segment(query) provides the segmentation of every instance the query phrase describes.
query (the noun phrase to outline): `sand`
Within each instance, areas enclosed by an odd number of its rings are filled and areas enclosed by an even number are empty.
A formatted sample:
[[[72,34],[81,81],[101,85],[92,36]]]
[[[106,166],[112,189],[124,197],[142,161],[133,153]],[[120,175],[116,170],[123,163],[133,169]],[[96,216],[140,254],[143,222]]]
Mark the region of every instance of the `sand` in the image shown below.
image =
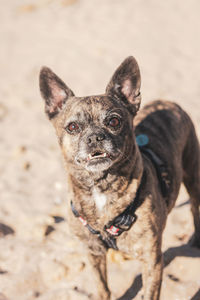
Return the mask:
[[[152,0],[39,0],[1,0],[0,13],[1,24],[0,29],[1,44],[0,49],[0,171],[1,176],[0,191],[0,300],[86,300],[91,298],[96,289],[88,262],[82,244],[72,236],[67,226],[66,203],[68,199],[67,184],[61,156],[53,128],[46,118],[38,86],[38,74],[42,65],[46,65],[54,70],[78,96],[102,93],[117,66],[129,55],[134,55],[138,61],[141,69],[143,104],[153,99],[160,98],[175,101],[181,105],[192,117],[199,137],[200,135],[200,2],[196,0],[170,0],[166,1]],[[163,240],[163,249],[167,266],[164,271],[161,300],[200,300],[200,250],[188,247],[187,242],[193,231],[193,226],[188,195],[182,188],[177,204],[169,217]],[[115,254],[111,251],[109,255],[109,283],[114,299],[127,300],[140,299],[141,267],[138,261],[124,260],[119,253]]]

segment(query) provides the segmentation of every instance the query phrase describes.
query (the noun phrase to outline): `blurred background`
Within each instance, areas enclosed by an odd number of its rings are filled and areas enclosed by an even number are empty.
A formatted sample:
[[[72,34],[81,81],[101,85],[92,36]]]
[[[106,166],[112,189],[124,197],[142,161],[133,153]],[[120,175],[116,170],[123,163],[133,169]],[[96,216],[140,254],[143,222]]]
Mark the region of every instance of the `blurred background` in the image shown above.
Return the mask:
[[[103,93],[108,82],[118,65],[129,55],[135,56],[141,68],[143,105],[151,100],[159,98],[176,101],[192,116],[199,138],[200,136],[200,2],[196,0],[171,0],[165,1],[151,0],[14,0],[1,0],[0,14],[0,175],[0,300],[29,300],[36,299],[43,300],[78,300],[90,299],[96,290],[82,245],[70,235],[67,225],[66,207],[67,195],[67,186],[62,160],[53,128],[44,113],[43,102],[39,94],[38,77],[41,66],[45,65],[53,69],[56,74],[64,80],[77,96],[97,94]],[[171,263],[165,268],[162,295],[162,299],[200,300],[200,251],[189,248],[186,244],[193,230],[187,193],[182,188],[177,206],[170,216],[164,237],[163,250]],[[124,261],[121,255],[109,252],[109,283],[115,299],[125,300],[140,299],[140,282],[138,278],[134,281],[134,277],[140,273],[140,264],[136,261]]]

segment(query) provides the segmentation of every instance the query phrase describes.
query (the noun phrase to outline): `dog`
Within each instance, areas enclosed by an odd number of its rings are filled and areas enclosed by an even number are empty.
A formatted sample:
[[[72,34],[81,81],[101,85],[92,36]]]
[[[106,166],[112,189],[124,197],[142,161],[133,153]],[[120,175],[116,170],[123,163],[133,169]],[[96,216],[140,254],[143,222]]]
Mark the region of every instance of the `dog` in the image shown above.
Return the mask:
[[[72,232],[84,242],[88,251],[88,256],[92,266],[97,280],[98,294],[95,299],[102,300],[109,300],[111,296],[107,282],[106,259],[106,253],[109,248],[113,248],[134,257],[138,257],[142,262],[142,276],[145,300],[159,300],[163,268],[163,258],[161,248],[163,231],[165,227],[167,216],[173,207],[179,192],[181,182],[183,182],[190,196],[195,229],[191,245],[200,247],[200,154],[199,145],[193,124],[189,116],[176,104],[171,102],[158,100],[147,105],[140,111],[141,96],[140,91],[141,79],[139,67],[134,57],[130,56],[124,60],[115,72],[108,85],[105,94],[85,97],[76,97],[63,81],[47,67],[42,68],[40,74],[40,88],[41,94],[45,101],[45,110],[48,117],[54,125],[65,162],[71,199],[68,203],[68,221]]]

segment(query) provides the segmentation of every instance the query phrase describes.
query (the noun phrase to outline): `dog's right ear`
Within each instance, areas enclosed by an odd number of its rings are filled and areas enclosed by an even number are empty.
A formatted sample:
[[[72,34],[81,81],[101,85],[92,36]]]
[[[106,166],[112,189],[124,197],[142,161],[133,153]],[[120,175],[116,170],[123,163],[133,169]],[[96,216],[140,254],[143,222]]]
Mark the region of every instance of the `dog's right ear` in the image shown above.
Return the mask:
[[[49,118],[50,120],[62,110],[63,106],[68,98],[74,96],[73,92],[69,89],[61,79],[47,67],[43,67],[40,72],[40,88],[41,94],[43,98],[45,101],[45,110]]]

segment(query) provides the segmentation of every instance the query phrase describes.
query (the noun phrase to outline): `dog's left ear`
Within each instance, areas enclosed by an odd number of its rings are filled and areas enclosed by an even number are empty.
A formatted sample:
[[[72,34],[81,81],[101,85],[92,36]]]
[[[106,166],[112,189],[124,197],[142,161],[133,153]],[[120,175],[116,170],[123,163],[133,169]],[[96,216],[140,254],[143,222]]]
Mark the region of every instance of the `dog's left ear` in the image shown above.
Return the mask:
[[[134,57],[130,56],[130,57],[126,58],[123,62],[118,68],[115,72],[108,85],[106,89],[106,93],[110,96],[112,97],[112,96],[116,97],[120,100],[124,101],[127,104],[131,105],[131,109],[132,108],[135,114],[138,110],[140,106],[141,99],[140,92],[141,80],[139,67]]]
[[[51,119],[55,116],[62,110],[63,106],[68,98],[74,96],[73,92],[69,89],[63,81],[53,72],[49,68],[45,67],[44,66],[41,70],[40,75],[40,81],[39,79],[41,95],[45,101],[45,110],[49,118],[50,119]]]

